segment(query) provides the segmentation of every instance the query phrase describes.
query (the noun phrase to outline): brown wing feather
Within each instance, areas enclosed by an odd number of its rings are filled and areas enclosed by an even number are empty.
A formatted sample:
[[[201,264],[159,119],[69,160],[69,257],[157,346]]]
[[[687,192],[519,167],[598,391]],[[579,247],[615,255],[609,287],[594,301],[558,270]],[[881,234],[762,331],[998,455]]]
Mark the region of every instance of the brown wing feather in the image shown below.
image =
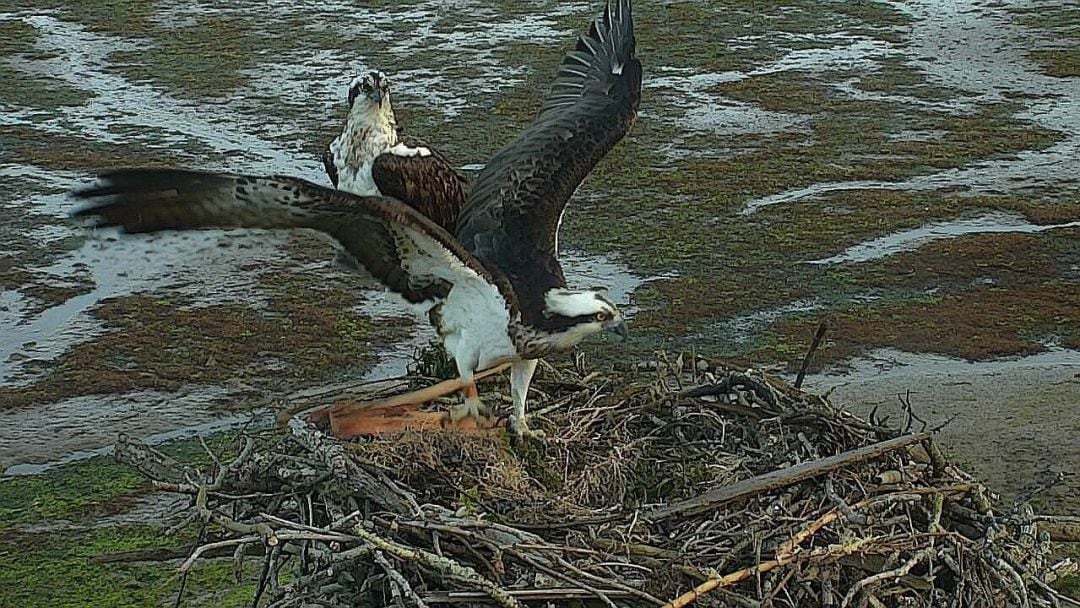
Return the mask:
[[[458,215],[465,199],[464,180],[443,155],[421,141],[411,138],[402,138],[402,143],[412,148],[424,147],[431,151],[431,155],[404,157],[387,152],[375,158],[372,169],[373,180],[381,193],[398,199],[408,204],[449,232],[454,232]]]
[[[591,170],[629,130],[639,106],[641,87],[641,64],[635,57],[635,40],[629,0],[609,0],[603,14],[593,23],[588,35],[581,37],[575,49],[565,55],[551,91],[535,121],[490,160],[475,181],[457,223],[457,235],[464,246],[490,265],[497,265],[510,277],[528,314],[537,313],[548,289],[566,285],[557,257],[557,234],[566,203]]]
[[[401,201],[386,197],[361,197],[290,177],[260,177],[179,170],[125,169],[100,174],[98,184],[72,192],[74,197],[88,202],[72,216],[96,218],[97,226],[118,226],[130,233],[207,228],[260,228],[267,229],[310,228],[330,234],[378,280],[413,303],[444,298],[455,276],[478,276],[496,285],[513,308],[514,294],[500,274],[492,272],[465,250],[450,234]],[[442,253],[424,253],[422,248]]]

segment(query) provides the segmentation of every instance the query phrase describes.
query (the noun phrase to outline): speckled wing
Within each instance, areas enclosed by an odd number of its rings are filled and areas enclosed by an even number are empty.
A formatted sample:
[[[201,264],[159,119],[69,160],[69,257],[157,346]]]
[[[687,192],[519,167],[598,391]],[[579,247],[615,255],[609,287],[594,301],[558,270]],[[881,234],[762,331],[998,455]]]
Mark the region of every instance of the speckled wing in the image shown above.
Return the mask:
[[[457,282],[479,280],[496,285],[507,302],[514,302],[513,292],[500,275],[491,273],[447,232],[401,201],[386,197],[361,197],[290,177],[260,177],[179,170],[125,169],[102,173],[97,184],[72,192],[73,196],[87,203],[71,215],[95,218],[97,226],[117,226],[130,233],[209,228],[314,229],[331,235],[375,278],[413,303],[440,301]]]
[[[512,280],[524,305],[523,284],[538,293],[565,283],[556,258],[558,231],[566,204],[578,186],[599,161],[628,132],[639,106],[641,86],[641,64],[635,57],[635,40],[630,0],[609,0],[603,14],[593,23],[588,34],[580,38],[575,48],[564,56],[549,95],[534,122],[519,137],[496,154],[476,179],[457,223],[457,234],[463,245],[487,263],[499,265]]]
[[[465,199],[464,180],[443,155],[423,142],[412,137],[402,137],[400,142],[410,149],[425,149],[430,154],[405,156],[394,153],[385,153],[375,158],[372,169],[372,178],[380,193],[403,201],[453,234],[458,216]]]

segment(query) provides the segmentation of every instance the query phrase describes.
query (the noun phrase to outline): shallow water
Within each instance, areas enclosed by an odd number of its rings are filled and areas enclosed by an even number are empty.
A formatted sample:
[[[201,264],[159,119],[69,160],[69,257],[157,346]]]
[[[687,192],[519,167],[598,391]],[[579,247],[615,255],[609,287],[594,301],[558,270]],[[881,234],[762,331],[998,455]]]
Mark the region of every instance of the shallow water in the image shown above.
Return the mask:
[[[1052,187],[1064,195],[1080,186],[1080,174],[1062,169],[1080,160],[1080,78],[1059,78],[1046,75],[1026,55],[1040,34],[1017,23],[1004,12],[1002,3],[984,0],[945,2],[938,0],[915,0],[888,3],[917,18],[906,35],[904,51],[913,63],[924,69],[931,80],[939,85],[963,89],[969,96],[955,108],[969,107],[976,102],[982,103],[1011,101],[1025,106],[1018,116],[1035,124],[1061,133],[1062,140],[1043,150],[1022,152],[1012,157],[973,163],[968,166],[917,176],[896,182],[868,180],[816,184],[751,200],[744,204],[741,214],[750,215],[770,206],[817,198],[828,193],[847,190],[876,190],[925,191],[960,189],[967,194],[1008,194]],[[1021,2],[1003,5],[1029,6]]]
[[[274,424],[276,417],[268,410],[256,410],[224,415],[209,405],[225,396],[225,392],[201,387],[172,393],[145,392],[104,397],[98,396],[79,397],[45,407],[26,410],[0,410],[0,423],[5,425],[5,441],[0,444],[0,477],[38,474],[57,466],[110,454],[119,432],[134,436],[153,446],[180,439],[209,436],[227,430],[241,428],[264,428]]]
[[[823,265],[847,262],[864,262],[876,260],[907,251],[911,251],[934,241],[957,238],[965,235],[995,233],[1016,233],[1031,234],[1057,229],[1080,227],[1080,221],[1057,224],[1038,225],[1027,221],[1017,213],[992,212],[970,218],[931,223],[920,227],[876,238],[857,244],[838,254],[830,257],[811,261],[806,263]]]
[[[1062,472],[1065,480],[1039,496],[1037,509],[1046,509],[1055,513],[1080,515],[1080,504],[1076,500],[1078,484],[1074,474],[1080,467],[1080,442],[1074,441],[1080,429],[1075,407],[1080,403],[1080,352],[1051,346],[1044,352],[1032,356],[973,362],[937,355],[912,353],[889,349],[878,350],[824,373],[807,376],[803,387],[819,393],[830,392],[832,403],[863,416],[873,414],[901,428],[909,418],[900,400],[909,403],[917,419],[911,419],[911,430],[937,429],[936,438],[962,467],[988,483],[992,490],[1013,498],[1028,492]]]

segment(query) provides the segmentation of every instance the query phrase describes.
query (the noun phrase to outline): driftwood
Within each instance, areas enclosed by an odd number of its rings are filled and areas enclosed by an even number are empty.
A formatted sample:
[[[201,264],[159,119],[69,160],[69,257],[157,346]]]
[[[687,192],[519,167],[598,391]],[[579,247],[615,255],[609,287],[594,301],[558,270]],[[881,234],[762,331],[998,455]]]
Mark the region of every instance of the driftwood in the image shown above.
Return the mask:
[[[928,439],[930,435],[925,433],[904,436],[869,445],[834,456],[795,465],[789,468],[771,472],[711,490],[699,496],[642,513],[643,519],[655,523],[672,517],[696,515],[716,508],[729,502],[775,490],[823,475],[835,470],[875,458],[887,453]]]
[[[1027,505],[1004,505],[976,480],[949,463],[927,433],[903,434],[834,409],[825,400],[759,374],[679,358],[659,360],[634,372],[601,373],[547,368],[534,384],[532,424],[548,432],[545,442],[512,443],[504,436],[481,436],[444,432],[412,432],[348,442],[331,437],[316,421],[293,415],[285,428],[239,439],[233,455],[201,468],[179,463],[127,438],[117,445],[115,456],[154,480],[157,488],[190,497],[183,522],[208,530],[195,551],[103,556],[99,560],[172,559],[184,574],[203,560],[258,555],[262,565],[255,604],[279,608],[309,606],[563,605],[618,606],[858,606],[1068,606],[1047,584],[1071,566],[1049,563],[1049,540],[1072,534],[1072,519],[1036,517]],[[499,403],[500,395],[487,394],[488,404]]]

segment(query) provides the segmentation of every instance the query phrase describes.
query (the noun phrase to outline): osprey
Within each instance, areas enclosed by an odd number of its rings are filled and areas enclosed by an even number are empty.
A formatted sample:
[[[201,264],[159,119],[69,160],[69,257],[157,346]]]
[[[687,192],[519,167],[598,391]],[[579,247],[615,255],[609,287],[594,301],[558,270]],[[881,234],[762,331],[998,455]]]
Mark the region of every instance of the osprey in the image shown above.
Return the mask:
[[[533,123],[488,162],[471,189],[453,235],[416,209],[392,197],[360,196],[290,177],[264,177],[179,170],[127,169],[101,173],[98,183],[72,193],[89,202],[73,215],[97,217],[97,225],[118,226],[130,233],[209,228],[315,229],[331,236],[377,279],[412,303],[425,306],[446,350],[454,358],[465,393],[465,401],[452,409],[451,418],[479,417],[485,410],[475,391],[474,372],[505,363],[511,363],[512,432],[532,436],[525,419],[526,395],[539,357],[571,349],[587,337],[607,329],[626,337],[625,323],[615,305],[596,291],[569,289],[558,259],[558,233],[569,198],[600,159],[630,130],[640,99],[642,67],[636,57],[630,0],[609,0],[603,13],[561,62],[553,87]]]
[[[380,72],[373,72],[366,76],[359,76],[351,82],[348,93],[349,111],[341,134],[332,141],[324,152],[322,159],[328,176],[335,187],[362,196],[382,195],[396,198],[413,207],[448,231],[453,232],[456,219],[465,198],[465,182],[445,157],[421,140],[400,134],[391,101],[389,80]]]

